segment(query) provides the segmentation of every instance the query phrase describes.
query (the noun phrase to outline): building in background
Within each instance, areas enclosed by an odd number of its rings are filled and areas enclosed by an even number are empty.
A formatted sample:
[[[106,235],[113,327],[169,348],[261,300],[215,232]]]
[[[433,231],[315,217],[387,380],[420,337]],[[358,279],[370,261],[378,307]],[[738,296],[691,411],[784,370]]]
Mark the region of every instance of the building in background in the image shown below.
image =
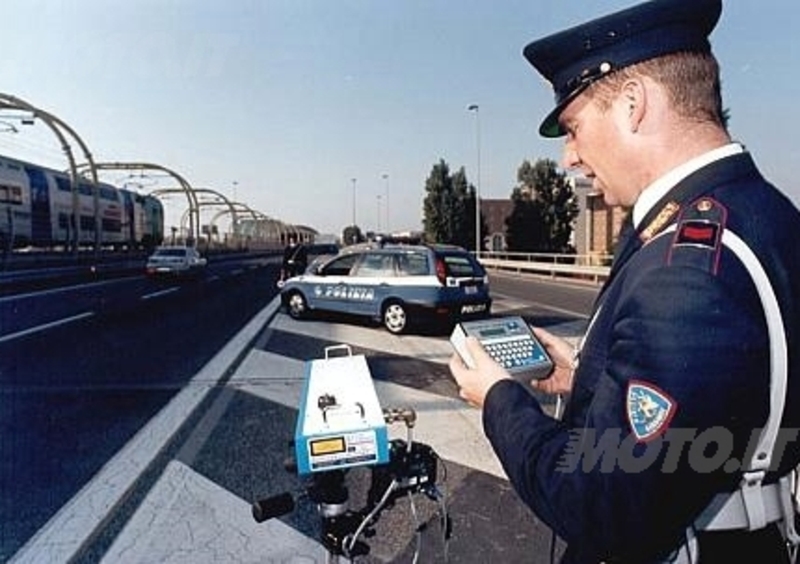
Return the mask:
[[[584,177],[570,177],[569,180],[578,199],[579,213],[574,226],[573,241],[577,254],[593,256],[593,262],[600,264],[608,260],[609,255],[613,254],[621,224],[626,214],[626,210],[620,206],[610,207],[606,205],[601,194],[592,190],[591,181]]]
[[[506,227],[505,220],[511,213],[513,209],[513,203],[511,199],[481,199],[480,203],[481,211],[489,231],[484,238],[484,248],[491,252],[506,251]]]
[[[568,179],[578,199],[579,214],[573,227],[573,243],[577,254],[593,256],[592,261],[601,264],[608,260],[614,249],[622,221],[626,214],[626,210],[620,207],[607,207],[601,194],[592,190],[591,181],[584,177],[572,177]],[[484,243],[487,250],[497,252],[506,250],[506,219],[514,209],[512,199],[481,199],[481,208],[488,230]]]

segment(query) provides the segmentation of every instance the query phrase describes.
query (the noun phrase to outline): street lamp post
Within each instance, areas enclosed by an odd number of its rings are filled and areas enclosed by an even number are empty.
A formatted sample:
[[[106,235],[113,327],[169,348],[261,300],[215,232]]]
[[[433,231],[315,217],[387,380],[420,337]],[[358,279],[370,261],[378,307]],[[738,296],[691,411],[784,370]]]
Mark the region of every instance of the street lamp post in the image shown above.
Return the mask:
[[[377,225],[376,232],[379,233],[381,232],[381,194],[377,194]]]
[[[385,173],[381,175],[385,182],[386,186],[385,190],[386,190],[385,198],[386,218],[385,229],[387,233],[391,233],[391,230],[389,218],[389,175]]]
[[[351,178],[352,186],[352,224],[355,228],[356,224],[356,185],[357,179],[355,178]]]
[[[353,243],[357,243],[356,236],[356,184],[357,178],[351,178],[352,186],[352,219],[353,231],[352,235],[353,239]]]
[[[476,257],[480,256],[481,244],[480,221],[480,195],[481,191],[480,152],[480,130],[479,107],[477,104],[471,104],[467,109],[475,112],[476,124],[476,137],[477,159],[477,178],[476,187],[475,210],[475,251]]]

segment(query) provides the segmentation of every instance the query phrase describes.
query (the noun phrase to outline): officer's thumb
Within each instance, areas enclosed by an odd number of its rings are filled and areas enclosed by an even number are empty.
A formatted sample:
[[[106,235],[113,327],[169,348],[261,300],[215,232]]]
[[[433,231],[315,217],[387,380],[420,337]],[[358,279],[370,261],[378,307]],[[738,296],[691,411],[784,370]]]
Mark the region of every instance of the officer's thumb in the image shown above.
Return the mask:
[[[473,336],[468,336],[466,339],[466,343],[467,349],[474,360],[475,360],[476,364],[481,364],[486,358],[491,359],[478,339]]]

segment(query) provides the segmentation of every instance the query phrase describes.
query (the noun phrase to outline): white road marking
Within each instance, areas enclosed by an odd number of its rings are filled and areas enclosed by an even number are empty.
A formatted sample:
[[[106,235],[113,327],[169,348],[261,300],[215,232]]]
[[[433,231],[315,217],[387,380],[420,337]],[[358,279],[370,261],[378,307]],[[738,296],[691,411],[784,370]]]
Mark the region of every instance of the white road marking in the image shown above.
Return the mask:
[[[0,338],[0,343],[11,341],[21,337],[33,334],[63,325],[94,316],[96,313],[91,311],[78,314],[43,324],[10,334],[4,335]]]

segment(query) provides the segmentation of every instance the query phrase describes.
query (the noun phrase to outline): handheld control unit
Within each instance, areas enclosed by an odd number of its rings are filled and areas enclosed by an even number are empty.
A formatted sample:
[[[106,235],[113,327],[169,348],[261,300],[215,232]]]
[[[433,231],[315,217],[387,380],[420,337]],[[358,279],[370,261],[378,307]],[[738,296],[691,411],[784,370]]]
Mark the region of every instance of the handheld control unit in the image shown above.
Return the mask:
[[[517,380],[528,383],[533,379],[544,379],[552,370],[553,364],[544,347],[538,340],[524,319],[518,316],[509,316],[489,319],[462,322],[456,325],[450,337],[450,342],[468,367],[474,368],[474,362],[466,348],[465,340],[468,335],[476,337],[490,356],[510,373]]]

